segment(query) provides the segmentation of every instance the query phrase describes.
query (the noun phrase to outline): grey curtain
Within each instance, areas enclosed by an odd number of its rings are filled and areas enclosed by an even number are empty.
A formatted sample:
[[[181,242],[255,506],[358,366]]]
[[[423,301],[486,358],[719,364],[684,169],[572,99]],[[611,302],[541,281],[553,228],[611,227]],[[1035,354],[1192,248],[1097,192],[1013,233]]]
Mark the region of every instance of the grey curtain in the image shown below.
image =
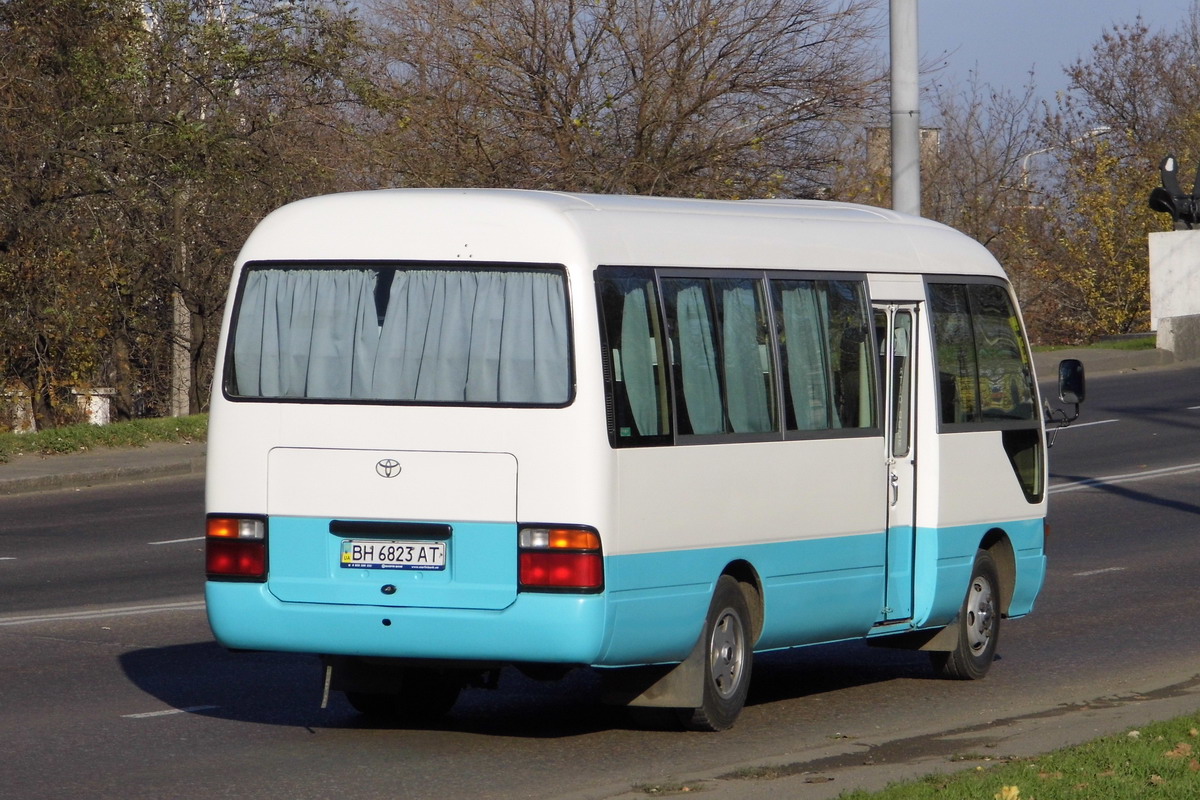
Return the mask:
[[[815,430],[842,427],[833,400],[832,374],[826,334],[829,329],[828,294],[814,282],[787,283],[781,293],[787,367],[787,377],[797,429],[802,430]]]
[[[378,331],[373,296],[376,275],[370,270],[296,270],[268,269],[249,272],[239,312],[234,357],[238,393],[245,396],[293,398],[306,397],[350,397],[363,390],[378,338]]]
[[[397,272],[393,282],[376,358],[371,398],[443,402],[563,403],[568,397],[568,341],[565,296],[561,276],[549,272],[412,270]]]
[[[712,325],[705,299],[704,286],[691,284],[680,289],[677,295],[677,322],[684,399],[693,434],[712,434],[724,432],[724,422]]]
[[[659,400],[654,369],[655,348],[650,332],[650,324],[645,289],[639,286],[632,289],[624,297],[620,338],[621,345],[620,356],[622,376],[631,412],[640,435],[657,435],[661,433],[659,422]]]
[[[769,384],[764,373],[764,361],[760,348],[760,312],[753,283],[722,287],[720,291],[722,303],[722,339],[724,351],[724,367],[729,419],[733,431],[739,433],[772,431],[774,427],[767,395]]]

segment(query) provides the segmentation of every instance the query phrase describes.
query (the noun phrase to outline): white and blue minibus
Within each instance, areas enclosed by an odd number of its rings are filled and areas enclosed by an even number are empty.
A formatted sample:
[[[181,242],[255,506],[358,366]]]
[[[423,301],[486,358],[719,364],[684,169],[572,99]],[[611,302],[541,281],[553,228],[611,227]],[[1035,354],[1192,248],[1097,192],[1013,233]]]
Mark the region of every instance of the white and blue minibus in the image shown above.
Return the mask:
[[[211,403],[207,484],[207,609],[216,640],[230,648],[319,654],[326,665],[326,683],[366,714],[415,719],[446,713],[465,686],[491,684],[505,665],[542,677],[591,666],[609,678],[610,700],[673,709],[687,728],[729,728],[744,704],[755,653],[852,638],[930,651],[935,668],[951,678],[981,678],[993,661],[1001,620],[1030,614],[1045,576],[1046,450],[1040,401],[1021,318],[1004,271],[980,244],[940,224],[875,208],[819,201],[717,201],[506,190],[415,189],[348,193],[299,201],[271,213],[248,238],[234,268]]]

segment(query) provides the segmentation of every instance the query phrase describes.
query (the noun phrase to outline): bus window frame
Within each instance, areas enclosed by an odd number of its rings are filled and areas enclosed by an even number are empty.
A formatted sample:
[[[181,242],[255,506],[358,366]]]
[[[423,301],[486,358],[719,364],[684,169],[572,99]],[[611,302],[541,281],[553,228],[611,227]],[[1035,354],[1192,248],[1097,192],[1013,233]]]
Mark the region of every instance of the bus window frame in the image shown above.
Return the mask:
[[[263,259],[248,261],[238,267],[238,282],[231,313],[228,333],[224,337],[225,351],[221,366],[220,384],[223,397],[232,403],[280,403],[302,405],[392,406],[434,408],[513,408],[559,409],[573,406],[578,393],[573,305],[574,301],[569,270],[561,263],[514,262],[486,261],[466,263],[456,261],[408,259],[365,260],[361,259],[336,260]],[[426,401],[371,398],[273,397],[240,395],[232,392],[232,384],[235,379],[234,357],[241,307],[250,272],[263,269],[356,269],[430,269],[480,272],[488,270],[522,272],[536,271],[558,273],[562,279],[566,314],[567,396],[563,403],[519,403]]]
[[[938,412],[936,416],[938,434],[945,434],[993,431],[1037,429],[1042,425],[1039,411],[1040,396],[1032,364],[1032,352],[1020,308],[1010,283],[990,276],[950,275],[925,275],[923,279],[926,297],[924,302],[928,311],[926,316],[928,329],[927,338],[931,346],[933,373],[938,376],[937,322],[930,285],[988,285],[1001,288],[1007,297],[1011,309],[1020,323],[1021,344],[1024,350],[1025,363],[1029,370],[1033,412],[1029,419],[1019,420],[987,419],[982,417],[977,421],[947,423],[942,416],[942,387],[940,381],[935,381],[936,400]],[[978,387],[979,376],[978,355],[979,351],[974,339],[974,314],[972,310],[972,343],[976,356],[975,382]]]
[[[604,375],[607,438],[613,450],[652,447],[866,438],[883,436],[879,369],[873,354],[877,346],[871,314],[871,299],[866,272],[715,267],[708,268],[601,264],[593,270]],[[662,356],[670,360],[671,332],[662,279],[760,280],[769,337],[768,355],[771,361],[776,430],[751,433],[683,434],[678,432],[677,404],[678,392],[673,369],[668,364],[666,385],[669,413],[667,434],[618,439],[614,423],[613,367],[599,282],[609,277],[653,279],[664,338]],[[864,343],[868,350],[864,362],[870,374],[867,384],[873,424],[869,426],[795,430],[787,430],[784,411],[784,393],[777,314],[774,309],[773,281],[834,281],[858,284],[864,317]]]

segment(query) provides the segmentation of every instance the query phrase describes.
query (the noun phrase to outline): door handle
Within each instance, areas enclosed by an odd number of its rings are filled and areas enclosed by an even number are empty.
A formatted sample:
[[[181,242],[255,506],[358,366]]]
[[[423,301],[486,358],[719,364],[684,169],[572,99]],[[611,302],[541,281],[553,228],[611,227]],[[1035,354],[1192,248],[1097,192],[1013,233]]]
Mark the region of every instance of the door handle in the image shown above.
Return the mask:
[[[899,476],[894,472],[890,472],[890,480],[891,498],[890,505],[894,506],[897,504],[899,495]]]

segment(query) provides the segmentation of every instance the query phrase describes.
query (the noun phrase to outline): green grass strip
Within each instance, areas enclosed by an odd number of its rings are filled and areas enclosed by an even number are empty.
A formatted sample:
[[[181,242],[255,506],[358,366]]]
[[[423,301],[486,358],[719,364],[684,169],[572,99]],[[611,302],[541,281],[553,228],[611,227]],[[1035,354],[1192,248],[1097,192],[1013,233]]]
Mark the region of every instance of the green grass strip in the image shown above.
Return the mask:
[[[1192,800],[1200,796],[1200,714],[1165,721],[1030,759],[1009,760],[994,766],[979,766],[969,772],[929,776],[917,782],[896,784],[876,793],[853,791],[838,796],[844,800],[1037,800],[1142,800],[1149,798]]]
[[[22,454],[40,454],[44,455],[82,452],[103,448],[140,447],[159,442],[204,442],[207,435],[207,415],[154,419],[141,419],[100,426],[87,424],[67,426],[25,434],[0,433],[0,462],[7,462],[14,456]]]

